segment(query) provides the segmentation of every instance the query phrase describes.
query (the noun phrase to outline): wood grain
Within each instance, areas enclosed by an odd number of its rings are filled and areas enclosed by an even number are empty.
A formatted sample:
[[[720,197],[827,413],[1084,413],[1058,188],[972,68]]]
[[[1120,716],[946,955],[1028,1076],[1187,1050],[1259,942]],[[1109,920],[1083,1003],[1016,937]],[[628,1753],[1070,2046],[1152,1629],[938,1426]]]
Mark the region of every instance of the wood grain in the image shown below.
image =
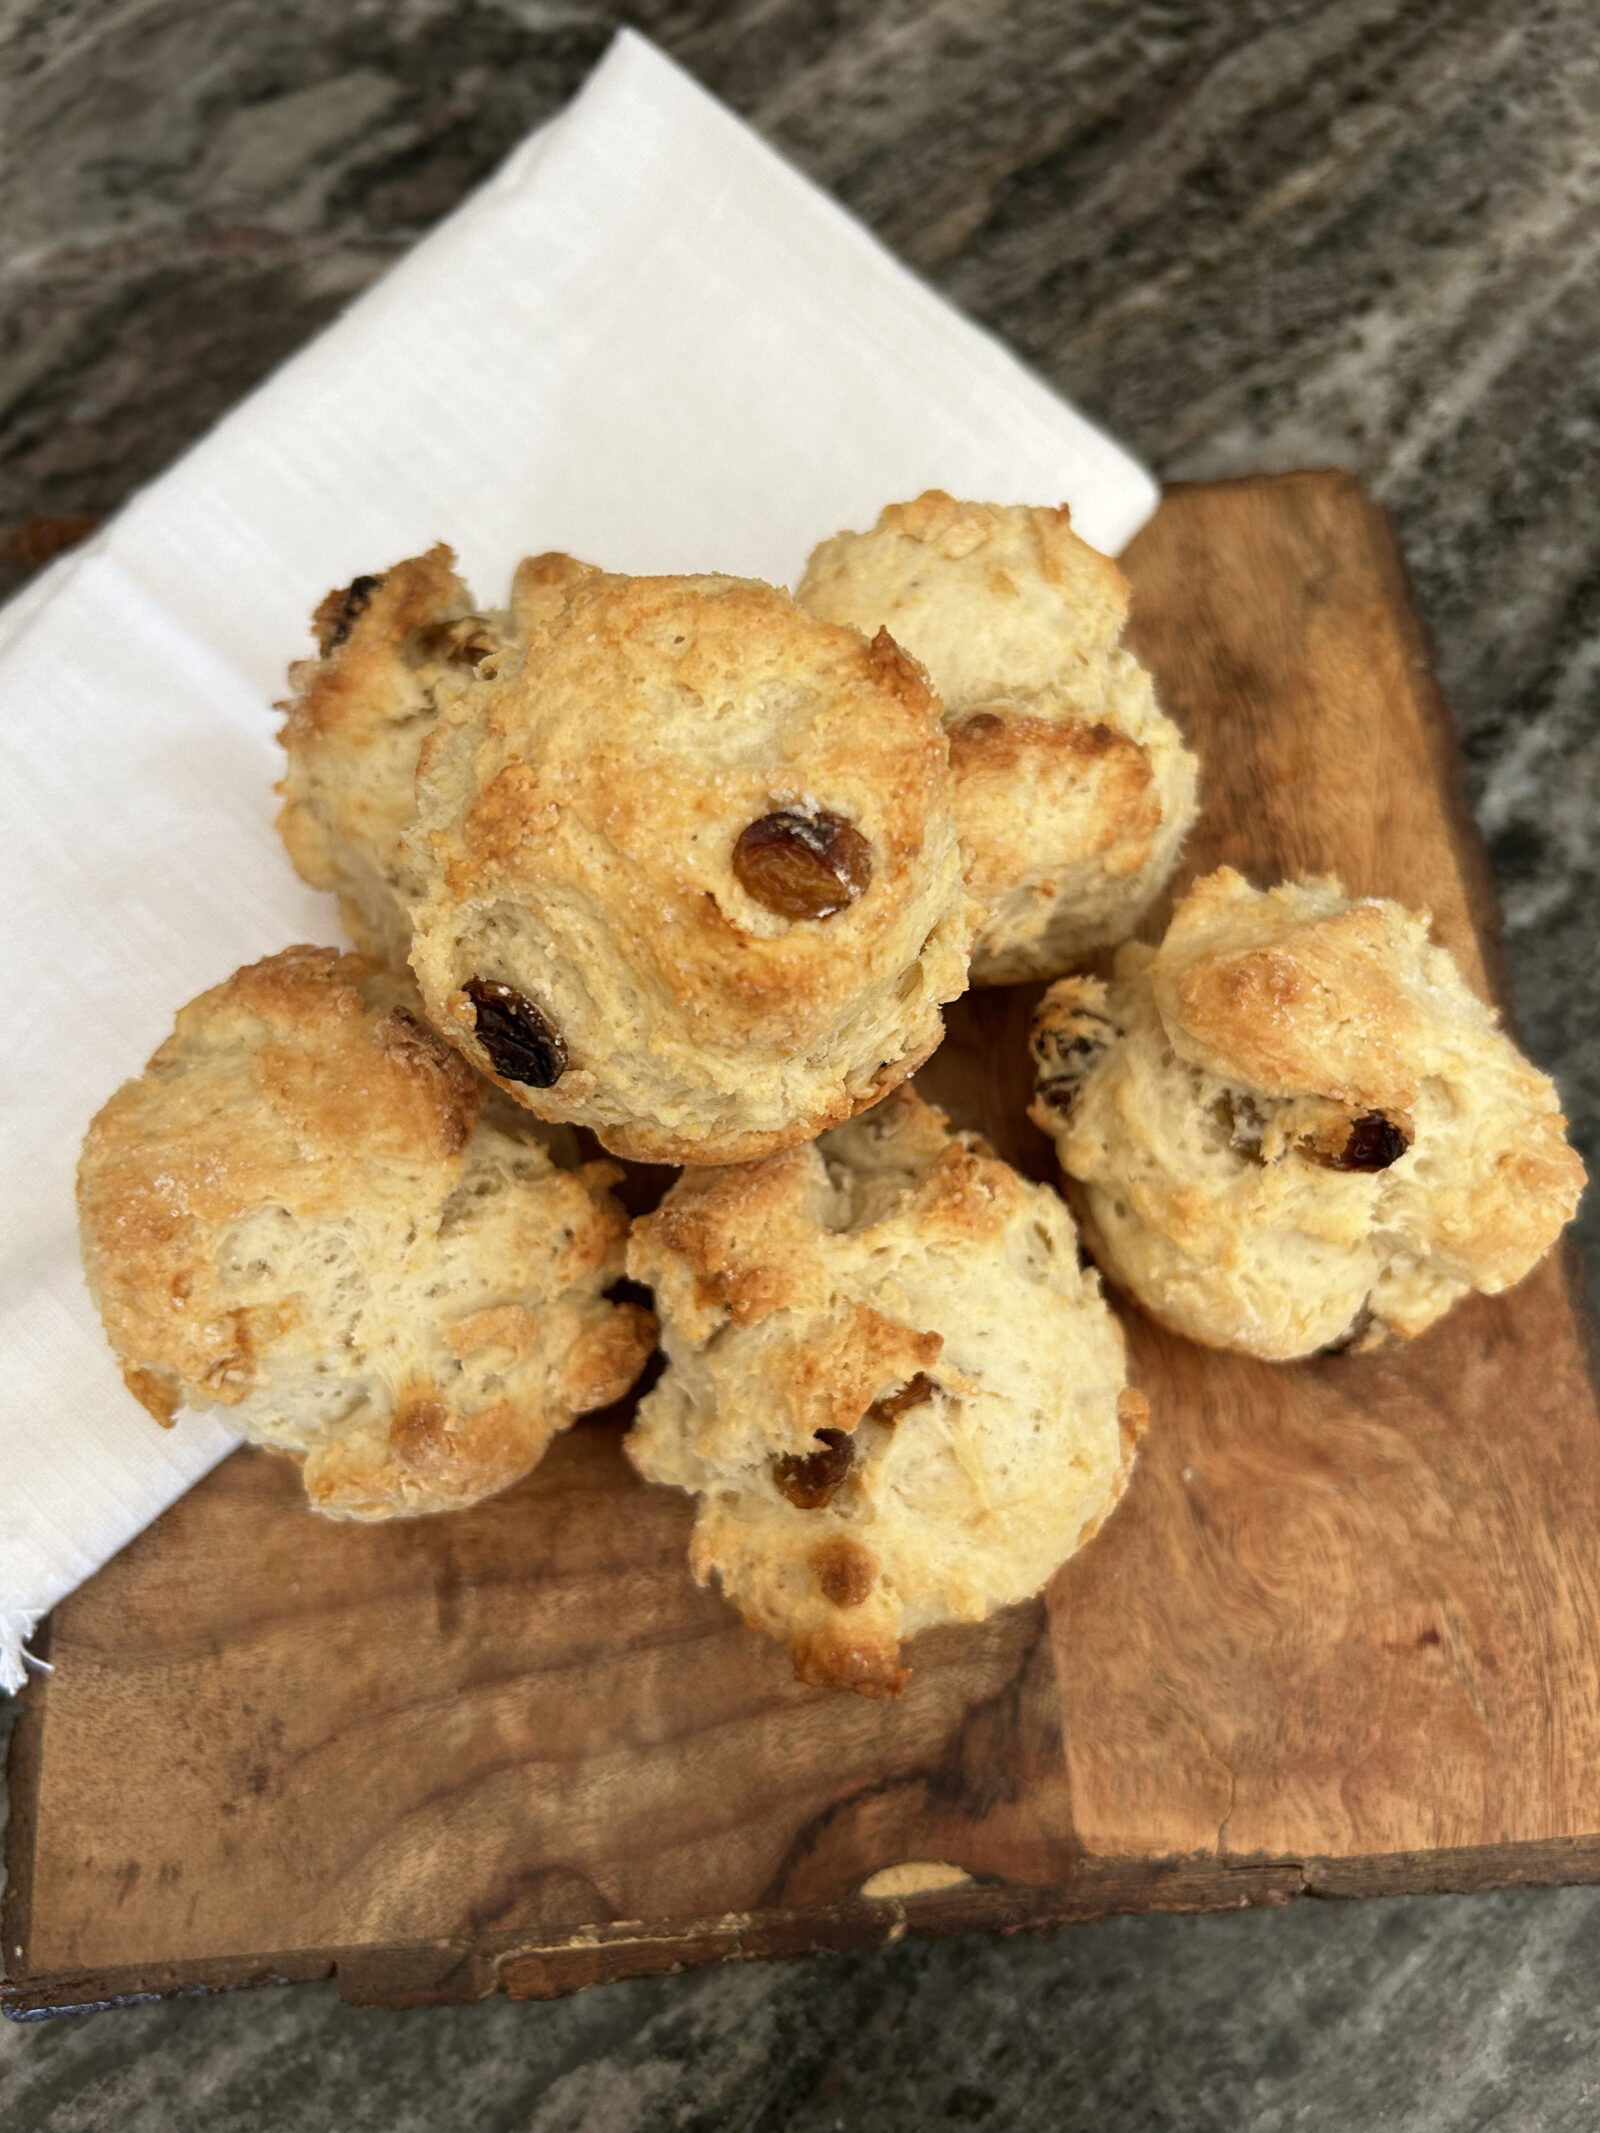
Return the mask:
[[[188,1986],[335,1974],[346,1997],[401,2005],[504,1991],[527,1998],[710,1959],[866,1943],[918,1929],[1028,1929],[1118,1909],[1188,1909],[1326,1895],[1600,1878],[1600,1589],[1591,1542],[1600,1509],[1600,1435],[1583,1339],[1561,1263],[1552,1259],[1509,1297],[1471,1302],[1409,1348],[1279,1368],[1199,1350],[1127,1312],[1134,1361],[1156,1419],[1129,1495],[1101,1537],[1030,1606],[916,1641],[907,1697],[889,1706],[808,1689],[685,1570],[688,1502],[637,1483],[620,1454],[620,1417],[574,1431],[524,1485],[469,1514],[363,1530],[312,1519],[289,1467],[255,1452],[232,1458],[55,1613],[49,1682],[31,1688],[12,1750],[5,2005],[18,2014]],[[1306,475],[1174,491],[1129,555],[1139,646],[1203,757],[1206,813],[1187,871],[1228,859],[1259,879],[1319,870],[1420,905],[1478,983],[1495,970],[1485,878],[1458,788],[1452,748],[1385,523],[1346,476]],[[1033,1175],[1048,1175],[1048,1145],[1022,1117],[1029,988],[963,1000],[923,1084]]]

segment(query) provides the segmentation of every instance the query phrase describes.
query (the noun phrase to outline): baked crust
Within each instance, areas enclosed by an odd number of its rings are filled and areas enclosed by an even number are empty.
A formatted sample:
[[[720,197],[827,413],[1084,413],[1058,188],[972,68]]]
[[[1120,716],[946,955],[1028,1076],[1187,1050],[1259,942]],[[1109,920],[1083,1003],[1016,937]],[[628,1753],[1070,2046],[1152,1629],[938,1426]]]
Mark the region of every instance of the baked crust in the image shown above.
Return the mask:
[[[1196,764],[1156,702],[1149,677],[1119,642],[1128,611],[1128,587],[1117,566],[1072,533],[1068,510],[960,502],[931,490],[910,503],[888,506],[868,534],[841,533],[814,550],[797,597],[813,613],[869,631],[884,626],[925,668],[943,703],[955,775],[957,825],[968,856],[969,880],[986,913],[972,958],[975,985],[1056,975],[1083,954],[1126,938],[1169,877],[1196,810]]]
[[[531,1130],[422,1019],[414,986],[364,956],[298,946],[245,968],[186,1007],[142,1076],[119,1089],[90,1126],[79,1168],[79,1199],[86,1274],[130,1390],[162,1423],[183,1406],[220,1409],[248,1438],[295,1453],[314,1509],[371,1519],[465,1506],[529,1471],[576,1414],[622,1396],[655,1343],[651,1314],[603,1296],[622,1271],[626,1220],[606,1188],[619,1173],[605,1162],[561,1169]]]
[[[452,551],[441,546],[328,594],[312,619],[319,655],[290,667],[291,695],[279,736],[287,757],[278,827],[296,872],[314,887],[335,891],[348,932],[363,950],[404,970],[410,931],[405,906],[416,887],[399,843],[413,813],[416,759],[441,693],[460,682],[475,660],[503,638],[507,618],[479,614],[455,571]]]
[[[1542,1256],[1574,1213],[1585,1178],[1550,1081],[1524,1059],[1428,932],[1428,919],[1386,899],[1350,899],[1328,878],[1258,891],[1227,867],[1197,883],[1180,904],[1161,948],[1124,947],[1111,985],[1065,978],[1045,994],[1033,1032],[1041,1083],[1031,1116],[1055,1138],[1063,1169],[1082,1187],[1085,1235],[1101,1265],[1155,1317],[1201,1342],[1283,1361],[1341,1343],[1416,1336],[1471,1290],[1494,1294],[1516,1283]]]
[[[963,885],[946,744],[925,678],[891,641],[816,621],[773,587],[728,577],[627,578],[592,572],[566,589],[560,610],[443,707],[420,760],[417,822],[407,845],[424,889],[414,903],[412,961],[432,1020],[511,1096],[544,1119],[589,1125],[613,1152],[649,1162],[742,1162],[806,1140],[880,1098],[925,1059],[942,1036],[941,1004],[963,990],[974,915]],[[738,861],[744,835],[772,820],[798,822],[813,840],[850,833],[853,868],[836,908],[821,916],[790,916],[754,895]],[[552,1038],[543,1083],[499,1071],[473,986],[508,988]]]
[[[483,666],[512,650],[559,614],[572,588],[594,571],[561,552],[527,558],[517,567],[508,609],[480,610],[455,570],[455,554],[440,543],[427,552],[328,593],[311,619],[319,655],[290,667],[291,696],[279,737],[287,757],[278,827],[292,862],[307,883],[337,893],[342,919],[358,947],[400,971],[407,967],[411,938],[409,906],[423,886],[402,841],[414,817],[417,758],[443,703],[469,685]]]
[[[627,1448],[641,1474],[698,1494],[690,1564],[702,1584],[714,1576],[749,1623],[788,1643],[800,1678],[877,1697],[899,1694],[907,1678],[899,1641],[939,1621],[972,1621],[1034,1592],[1100,1525],[1124,1489],[1148,1408],[1126,1385],[1124,1341],[1091,1272],[1081,1268],[1071,1218],[1054,1192],[1026,1181],[905,1088],[863,1118],[760,1163],[686,1172],[655,1214],[634,1225],[628,1270],[655,1289],[669,1369],[641,1405]]]

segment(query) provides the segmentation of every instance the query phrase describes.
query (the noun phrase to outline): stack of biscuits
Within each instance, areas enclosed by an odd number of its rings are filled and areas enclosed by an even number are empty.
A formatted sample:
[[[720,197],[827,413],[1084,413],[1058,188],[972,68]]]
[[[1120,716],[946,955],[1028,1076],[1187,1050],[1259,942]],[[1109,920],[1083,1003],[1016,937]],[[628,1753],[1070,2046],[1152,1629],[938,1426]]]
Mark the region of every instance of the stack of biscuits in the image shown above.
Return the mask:
[[[1521,1058],[1414,914],[1321,880],[1258,891],[1226,868],[1190,889],[1158,948],[1130,941],[1175,868],[1197,805],[1197,764],[1122,638],[1129,596],[1119,569],[1072,534],[1067,510],[961,503],[933,491],[817,548],[796,595],[730,576],[627,577],[553,554],[520,565],[505,608],[479,609],[443,546],[332,593],[314,616],[318,655],[291,669],[281,831],[301,876],[334,892],[358,952],[297,946],[241,971],[181,1011],[173,1035],[90,1126],[79,1175],[86,1271],[129,1387],[158,1420],[201,1407],[298,1459],[314,1509],[367,1520],[463,1507],[517,1480],[576,1417],[623,1398],[660,1340],[666,1364],[625,1440],[639,1472],[697,1497],[691,1561],[816,1684],[898,1695],[908,1636],[1027,1598],[1102,1525],[1126,1486],[1149,1408],[1128,1382],[1124,1336],[1079,1245],[1141,1307],[1194,1339],[1280,1360],[1420,1332],[1461,1295],[1519,1280],[1570,1217],[1583,1179],[1548,1082]],[[908,1086],[943,1034],[942,1007],[969,987],[1042,979],[1034,1118],[1055,1138],[1071,1201],[1020,1176]],[[613,1158],[682,1168],[653,1213],[628,1224]],[[1078,967],[1115,948],[1110,982]]]

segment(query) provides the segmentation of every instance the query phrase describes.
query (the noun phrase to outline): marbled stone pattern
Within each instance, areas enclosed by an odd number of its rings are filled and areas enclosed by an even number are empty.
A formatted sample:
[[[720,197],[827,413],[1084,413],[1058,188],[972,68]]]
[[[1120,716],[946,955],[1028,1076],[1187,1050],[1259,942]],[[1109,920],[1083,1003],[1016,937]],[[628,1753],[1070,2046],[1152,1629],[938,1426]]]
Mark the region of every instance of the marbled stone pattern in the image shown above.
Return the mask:
[[[107,513],[360,290],[576,88],[621,20],[647,32],[938,286],[1171,479],[1340,462],[1357,469],[1397,519],[1495,869],[1523,1038],[1559,1082],[1590,1165],[1600,1153],[1600,987],[1592,957],[1600,895],[1600,16],[1589,0],[657,0],[612,12],[583,0],[0,0],[0,536],[36,518]],[[572,2129],[1002,2126],[1012,2129],[1588,2128],[1600,2121],[1600,1892],[1300,1907],[1232,1919],[1115,1921],[1042,1942],[934,1944],[620,1987],[556,2007],[481,2006],[400,2016],[346,2009],[319,1986],[135,2010],[0,2034],[0,2119],[20,2128]],[[1599,1266],[1600,1195],[1579,1225]]]

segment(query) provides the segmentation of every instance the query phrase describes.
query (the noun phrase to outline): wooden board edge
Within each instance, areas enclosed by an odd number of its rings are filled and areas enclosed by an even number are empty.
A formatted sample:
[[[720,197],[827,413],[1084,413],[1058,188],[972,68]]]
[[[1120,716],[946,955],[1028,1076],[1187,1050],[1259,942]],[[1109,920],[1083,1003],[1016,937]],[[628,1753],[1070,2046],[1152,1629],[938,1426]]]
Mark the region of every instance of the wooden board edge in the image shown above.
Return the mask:
[[[7,1814],[3,1857],[5,1884],[0,1900],[0,2008],[11,1983],[23,1974],[31,1932],[32,1890],[49,1673],[33,1673],[16,1696],[17,1710],[5,1759]],[[51,1618],[45,1617],[30,1640],[33,1656],[44,1665],[48,1662]]]
[[[0,1990],[0,2012],[19,2022],[272,1984],[335,1980],[346,2003],[395,2010],[479,2001],[500,1992],[512,2000],[554,2000],[589,1987],[681,1971],[715,1962],[779,1959],[892,1945],[911,1932],[935,1938],[981,1931],[1002,1937],[1047,1933],[1117,1915],[1186,1914],[1286,1905],[1294,1901],[1478,1893],[1499,1888],[1600,1884],[1600,1836],[1533,1843],[1355,1859],[1220,1861],[1214,1858],[1095,1862],[1065,1886],[1023,1889],[1012,1883],[982,1883],[875,1901],[859,1898],[813,1910],[695,1920],[619,1922],[560,1943],[533,1943],[512,1934],[480,1943],[423,1942],[379,1948],[335,1948],[13,1979]]]

